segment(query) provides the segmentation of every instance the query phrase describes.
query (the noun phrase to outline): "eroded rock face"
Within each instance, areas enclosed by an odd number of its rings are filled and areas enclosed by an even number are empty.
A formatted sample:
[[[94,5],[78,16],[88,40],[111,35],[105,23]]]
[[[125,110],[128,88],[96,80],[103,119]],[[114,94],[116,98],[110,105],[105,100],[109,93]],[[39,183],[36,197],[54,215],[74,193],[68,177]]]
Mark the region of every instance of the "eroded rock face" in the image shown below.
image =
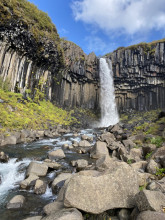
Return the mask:
[[[110,54],[109,57],[111,58],[113,66],[114,78],[115,89],[116,99],[118,106],[120,110],[132,109],[139,110],[147,110],[165,107],[165,73],[165,44],[163,41],[162,43],[158,43],[151,48],[147,50],[143,46],[133,47],[129,49],[120,49]]]
[[[134,197],[137,192],[139,192],[138,181],[136,174],[130,166],[126,164],[124,165],[119,163],[118,166],[113,167],[113,169],[108,170],[98,176],[94,176],[76,175],[69,180],[67,184],[64,185],[65,190],[64,191],[64,205],[67,207],[74,207],[89,213],[98,214],[110,209],[121,208],[130,208],[134,207],[135,202]]]

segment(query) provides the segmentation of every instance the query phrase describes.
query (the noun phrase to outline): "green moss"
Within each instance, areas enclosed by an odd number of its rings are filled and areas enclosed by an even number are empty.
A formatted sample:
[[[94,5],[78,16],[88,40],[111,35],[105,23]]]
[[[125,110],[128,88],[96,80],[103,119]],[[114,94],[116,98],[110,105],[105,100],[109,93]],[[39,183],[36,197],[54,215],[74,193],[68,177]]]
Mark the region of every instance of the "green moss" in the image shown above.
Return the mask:
[[[6,92],[1,89],[0,90],[0,99],[4,100],[5,102],[4,103],[0,103],[1,114],[0,115],[0,124],[2,125],[2,129],[0,129],[1,133],[8,129],[11,130],[15,129],[18,130],[26,128],[31,129],[45,129],[47,128],[49,124],[54,125],[60,124],[65,125],[69,125],[73,123],[77,123],[77,122],[76,118],[72,117],[72,111],[67,111],[62,109],[55,106],[50,102],[45,100],[40,101],[38,99],[38,103],[34,103],[29,97],[28,100],[24,100],[21,94],[14,93],[10,92]]]
[[[152,155],[153,152],[149,152],[151,153],[147,153],[145,157],[147,159],[149,159]]]
[[[161,178],[165,177],[165,168],[159,168],[161,169],[157,168],[157,170],[156,175]]]

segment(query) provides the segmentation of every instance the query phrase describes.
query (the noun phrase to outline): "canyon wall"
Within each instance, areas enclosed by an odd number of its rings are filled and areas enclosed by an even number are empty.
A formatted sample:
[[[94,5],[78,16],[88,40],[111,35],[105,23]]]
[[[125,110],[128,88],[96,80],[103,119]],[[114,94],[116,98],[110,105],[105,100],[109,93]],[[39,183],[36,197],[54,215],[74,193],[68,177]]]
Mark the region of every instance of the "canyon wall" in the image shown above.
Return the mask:
[[[142,111],[143,110],[147,110],[161,108],[165,108],[165,42],[159,42],[152,45],[148,44],[135,45],[129,48],[120,48],[107,56],[112,60],[113,66],[114,78],[116,99],[119,111],[128,110],[133,109]]]
[[[98,97],[98,61],[94,53],[87,56],[78,46],[70,42],[62,40],[55,43],[49,39],[43,39],[38,42],[36,42],[32,34],[28,30],[26,26],[22,23],[14,21],[6,26],[0,26],[0,77],[3,82],[7,82],[10,88],[9,89],[14,92],[19,92],[25,95],[25,99],[27,96],[34,98],[37,92],[40,91],[45,94],[45,98],[64,107],[81,107],[91,109],[97,109]]]

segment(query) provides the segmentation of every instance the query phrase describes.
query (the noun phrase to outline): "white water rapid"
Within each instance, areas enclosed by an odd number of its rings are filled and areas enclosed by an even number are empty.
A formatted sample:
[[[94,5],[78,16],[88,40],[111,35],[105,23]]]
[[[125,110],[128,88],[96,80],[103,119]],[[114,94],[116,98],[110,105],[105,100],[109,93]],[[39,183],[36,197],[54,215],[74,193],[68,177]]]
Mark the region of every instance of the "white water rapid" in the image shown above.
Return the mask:
[[[113,77],[112,65],[110,59],[100,58],[100,72],[99,70],[100,75],[100,79],[101,89],[100,97],[101,115],[101,120],[99,124],[99,127],[108,127],[109,125],[113,125],[119,122],[119,118],[116,105],[115,98],[114,88]]]

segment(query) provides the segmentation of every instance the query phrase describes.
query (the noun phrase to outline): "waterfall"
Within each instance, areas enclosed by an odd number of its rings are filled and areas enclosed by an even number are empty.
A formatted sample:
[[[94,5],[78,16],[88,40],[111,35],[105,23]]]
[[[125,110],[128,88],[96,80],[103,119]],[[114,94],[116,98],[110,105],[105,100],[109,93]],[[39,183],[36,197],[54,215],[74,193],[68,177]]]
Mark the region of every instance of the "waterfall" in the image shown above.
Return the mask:
[[[100,58],[100,72],[99,70],[100,78],[101,89],[100,96],[101,116],[101,120],[99,124],[99,127],[106,127],[110,125],[113,125],[119,122],[119,118],[116,105],[115,98],[114,88],[113,77],[112,65],[110,59]]]

